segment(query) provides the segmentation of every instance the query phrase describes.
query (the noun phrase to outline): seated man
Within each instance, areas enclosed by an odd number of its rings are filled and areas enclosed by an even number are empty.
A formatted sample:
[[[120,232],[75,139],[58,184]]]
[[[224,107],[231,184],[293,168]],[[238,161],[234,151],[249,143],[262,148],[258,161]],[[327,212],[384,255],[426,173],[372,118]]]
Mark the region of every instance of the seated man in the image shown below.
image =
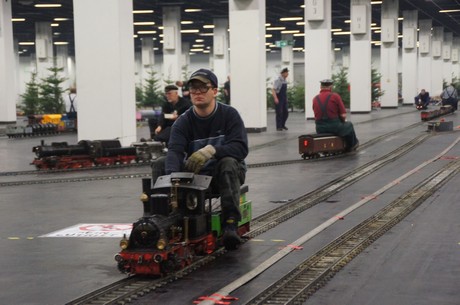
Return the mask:
[[[320,92],[313,100],[313,109],[315,118],[316,132],[319,133],[331,133],[344,138],[346,145],[348,151],[353,151],[359,146],[359,142],[355,134],[354,128],[351,122],[346,122],[346,109],[340,96],[336,93],[332,92],[333,81],[330,79],[325,79],[320,82],[321,86]]]
[[[163,172],[163,165],[166,174],[183,171],[189,171],[199,174],[213,176],[211,186],[213,191],[220,194],[224,235],[223,240],[224,246],[228,249],[236,249],[241,242],[237,232],[238,222],[242,218],[239,209],[240,188],[245,179],[246,167],[244,160],[248,153],[248,141],[245,126],[237,110],[228,105],[217,103],[216,98],[218,91],[218,81],[214,73],[206,69],[200,69],[192,74],[188,82],[191,99],[193,106],[177,119],[171,130],[171,134],[165,164],[159,161],[152,165],[152,179]]]
[[[430,99],[429,92],[425,91],[425,89],[422,89],[420,93],[414,98],[415,102],[414,103],[416,106],[418,110],[420,106],[423,109],[427,109],[428,106],[430,102]]]
[[[188,109],[192,105],[190,101],[186,100],[179,96],[178,92],[178,88],[174,85],[169,85],[165,87],[165,92],[166,100],[162,106],[162,113],[157,121],[152,120],[151,122],[149,119],[149,126],[152,140],[162,142],[168,144],[171,130],[171,127],[176,119]]]
[[[443,91],[441,95],[442,101],[442,105],[450,105],[453,107],[454,111],[456,111],[458,107],[458,96],[457,91],[453,85],[451,83],[450,85],[446,87]]]

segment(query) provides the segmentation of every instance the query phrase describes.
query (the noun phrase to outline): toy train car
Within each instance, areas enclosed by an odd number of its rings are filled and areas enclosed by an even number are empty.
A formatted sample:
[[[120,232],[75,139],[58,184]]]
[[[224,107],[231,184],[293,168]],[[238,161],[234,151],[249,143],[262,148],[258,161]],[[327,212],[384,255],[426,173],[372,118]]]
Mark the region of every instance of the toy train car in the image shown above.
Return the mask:
[[[155,159],[164,154],[164,145],[159,142],[137,142],[128,147],[122,147],[119,140],[97,140],[91,141],[87,140],[83,140],[74,145],[70,145],[66,142],[54,142],[47,146],[42,140],[41,145],[33,147],[32,152],[35,152],[36,157],[31,164],[36,166],[38,170],[53,169],[60,169],[81,168],[97,166],[104,166],[118,164],[127,164],[135,162],[148,162]]]
[[[28,115],[28,123],[25,125],[8,125],[6,128],[6,135],[10,138],[18,138],[39,136],[54,135],[64,132],[73,132],[77,130],[77,118],[69,118],[65,115],[55,114],[46,114],[42,115]]]
[[[299,153],[303,159],[307,159],[334,155],[344,153],[347,149],[345,141],[340,137],[333,134],[308,134],[299,136]]]
[[[450,105],[444,105],[439,108],[430,110],[424,111],[421,112],[421,120],[423,121],[427,121],[443,115],[449,114],[454,112],[454,108]]]
[[[161,276],[181,269],[193,263],[198,256],[209,255],[221,247],[222,230],[221,225],[221,212],[217,210],[213,211],[211,204],[212,195],[210,186],[212,177],[187,173],[172,173],[174,174],[159,177],[152,189],[151,184],[151,179],[143,179],[143,193],[141,197],[143,204],[143,216],[133,223],[133,227],[129,237],[124,236],[120,242],[121,251],[115,255],[118,268],[122,273],[144,275]],[[251,218],[251,201],[246,200],[247,186],[243,186],[241,191],[240,204],[240,210],[242,218],[238,225],[238,234],[242,235],[249,231]]]

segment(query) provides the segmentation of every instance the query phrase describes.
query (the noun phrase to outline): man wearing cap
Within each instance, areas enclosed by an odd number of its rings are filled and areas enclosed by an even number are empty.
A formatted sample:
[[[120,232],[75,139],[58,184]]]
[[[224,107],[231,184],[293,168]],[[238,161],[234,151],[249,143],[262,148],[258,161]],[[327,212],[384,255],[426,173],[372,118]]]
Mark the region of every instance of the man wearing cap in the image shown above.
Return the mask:
[[[162,113],[158,120],[157,124],[153,126],[149,126],[151,129],[151,135],[153,140],[161,142],[168,144],[169,139],[171,130],[171,127],[176,119],[188,109],[192,105],[190,101],[186,100],[179,96],[178,92],[178,88],[174,85],[169,85],[165,87],[165,94],[166,100],[162,106]]]
[[[280,75],[274,82],[272,90],[272,95],[274,99],[276,115],[276,127],[278,131],[287,130],[289,129],[285,125],[288,118],[288,111],[287,88],[287,82],[286,80],[288,76],[289,72],[288,68],[284,68],[281,72]]]
[[[323,133],[332,133],[344,138],[346,145],[346,151],[352,151],[357,149],[359,142],[355,134],[354,128],[352,123],[346,121],[346,109],[340,96],[336,93],[332,92],[333,81],[329,78],[324,80],[320,81],[321,86],[320,93],[313,98],[313,108],[315,119],[316,131],[318,134]]]
[[[220,194],[224,234],[223,239],[224,246],[228,249],[236,249],[241,242],[237,233],[238,221],[242,218],[239,209],[240,188],[245,179],[246,167],[244,160],[248,154],[248,142],[246,130],[242,119],[236,109],[226,104],[217,103],[216,98],[218,91],[218,81],[214,73],[206,69],[199,69],[192,74],[188,82],[192,102],[193,106],[177,119],[172,128],[165,165],[165,173],[170,174],[174,172],[189,171],[199,174],[213,176],[211,184],[213,191]]]

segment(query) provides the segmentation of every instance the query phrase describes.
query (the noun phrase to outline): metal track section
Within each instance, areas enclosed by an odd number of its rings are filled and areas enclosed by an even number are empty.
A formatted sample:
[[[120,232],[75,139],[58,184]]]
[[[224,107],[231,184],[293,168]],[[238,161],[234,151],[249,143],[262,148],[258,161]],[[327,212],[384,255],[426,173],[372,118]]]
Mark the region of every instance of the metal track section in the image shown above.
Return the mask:
[[[323,201],[368,175],[403,155],[428,138],[431,134],[425,134],[416,138],[388,154],[380,158],[368,163],[333,181],[319,188],[314,191],[296,199],[287,204],[278,207],[258,217],[251,222],[251,231],[246,234],[245,237],[252,238],[265,232],[292,217],[306,210]]]
[[[404,218],[460,171],[460,159],[450,163],[396,200],[357,226],[345,233],[305,261],[277,282],[269,287],[252,300],[246,303],[251,305],[268,304],[302,304],[316,291],[323,286],[342,268],[367,247]]]
[[[159,278],[132,276],[109,285],[85,295],[66,304],[67,305],[84,305],[88,304],[101,305],[120,305],[127,304],[151,292],[183,277],[204,265],[212,261],[217,257],[226,252],[223,248],[215,252],[211,255],[203,257],[191,265],[185,268],[180,271],[165,277]]]

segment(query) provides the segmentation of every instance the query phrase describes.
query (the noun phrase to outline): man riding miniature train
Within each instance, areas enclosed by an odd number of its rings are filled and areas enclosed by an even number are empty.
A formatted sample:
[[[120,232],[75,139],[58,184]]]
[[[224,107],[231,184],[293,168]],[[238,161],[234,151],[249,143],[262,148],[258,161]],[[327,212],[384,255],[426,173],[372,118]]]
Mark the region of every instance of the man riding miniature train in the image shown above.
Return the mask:
[[[188,81],[191,99],[193,106],[186,111],[173,124],[169,141],[167,156],[159,159],[152,164],[152,173],[153,179],[160,175],[184,171],[190,171],[198,174],[212,176],[211,186],[214,192],[220,195],[224,233],[222,238],[224,245],[227,249],[235,249],[242,242],[237,232],[241,216],[239,208],[240,188],[245,181],[246,165],[244,160],[248,154],[248,142],[246,130],[242,119],[236,109],[231,106],[216,102],[216,97],[218,93],[218,83],[216,75],[208,69],[199,69],[193,73]]]

